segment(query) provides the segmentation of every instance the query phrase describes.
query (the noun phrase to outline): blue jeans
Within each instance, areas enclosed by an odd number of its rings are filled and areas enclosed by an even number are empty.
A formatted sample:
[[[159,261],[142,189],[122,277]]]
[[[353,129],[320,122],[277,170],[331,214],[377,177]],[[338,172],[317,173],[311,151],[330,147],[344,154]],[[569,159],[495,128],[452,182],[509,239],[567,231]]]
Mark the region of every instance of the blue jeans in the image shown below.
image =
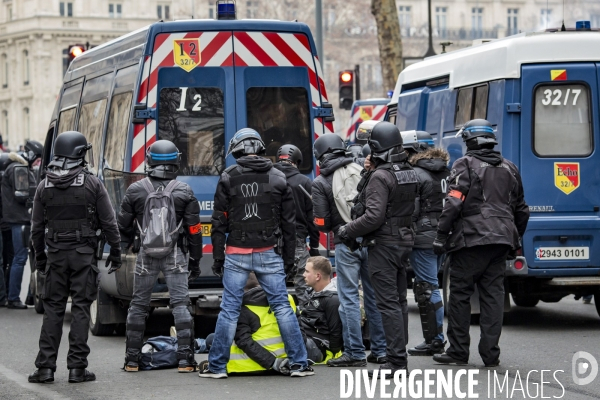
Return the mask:
[[[22,282],[24,267],[27,261],[28,255],[28,249],[27,244],[23,242],[22,233],[22,224],[15,225],[11,224],[12,239],[14,251],[14,256],[10,272],[10,277],[8,299],[9,302],[15,302],[20,301],[20,294]]]
[[[230,348],[233,342],[242,303],[243,289],[247,282],[249,273],[254,271],[259,282],[266,294],[268,302],[275,315],[284,344],[286,353],[291,365],[299,365],[303,368],[307,366],[307,353],[297,319],[289,303],[285,280],[285,275],[282,258],[272,250],[248,254],[228,254],[225,259],[223,281],[224,289],[221,307],[216,326],[214,338],[209,354],[209,368],[214,373],[226,373],[226,366],[230,357]]]
[[[343,329],[344,353],[348,354],[352,359],[361,360],[366,358],[365,349],[362,338],[361,323],[360,301],[358,288],[360,279],[362,283],[364,302],[364,307],[369,325],[371,353],[380,358],[386,355],[386,344],[381,315],[376,305],[375,297],[368,270],[368,262],[367,249],[360,249],[353,252],[345,245],[341,243],[336,244],[335,253],[338,293],[340,304],[339,313],[342,321]]]
[[[441,256],[436,256],[432,249],[420,249],[414,248],[409,256],[410,262],[414,272],[416,282],[425,282],[429,283],[435,287],[430,298],[431,303],[435,304],[442,301],[437,274],[441,263]],[[438,327],[442,327],[444,319],[444,308],[442,307],[436,310],[436,320]],[[445,336],[441,333],[434,338],[443,341]]]

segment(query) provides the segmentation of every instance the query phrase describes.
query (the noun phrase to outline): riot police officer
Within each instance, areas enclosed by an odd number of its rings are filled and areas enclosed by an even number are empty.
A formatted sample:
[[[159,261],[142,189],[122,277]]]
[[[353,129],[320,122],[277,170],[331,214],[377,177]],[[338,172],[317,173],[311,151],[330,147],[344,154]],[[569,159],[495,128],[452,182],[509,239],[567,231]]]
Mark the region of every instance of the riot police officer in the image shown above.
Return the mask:
[[[178,344],[177,356],[179,373],[194,372],[196,368],[193,349],[193,318],[188,308],[190,304],[187,280],[192,281],[200,275],[199,263],[202,256],[202,241],[199,204],[190,186],[185,183],[176,180],[180,164],[181,154],[176,146],[168,140],[158,140],[148,148],[146,156],[146,178],[133,184],[128,188],[122,201],[117,221],[123,241],[133,245],[133,250],[137,255],[134,277],[133,297],[128,312],[126,328],[126,344],[125,371],[138,372],[146,320],[149,312],[152,290],[161,270],[167,283],[177,336]],[[173,239],[172,248],[168,248],[163,255],[159,256],[152,251],[151,244],[146,241],[153,229],[146,226],[152,210],[146,210],[146,199],[158,192],[165,193],[172,200],[175,213],[174,223],[178,229],[172,229],[184,233]],[[185,258],[184,241],[188,242],[189,260]]]
[[[276,317],[290,364],[291,376],[301,377],[315,374],[307,362],[307,354],[298,322],[287,297],[285,282],[286,273],[293,271],[295,258],[296,236],[295,204],[292,192],[283,173],[274,168],[271,161],[258,155],[265,154],[265,145],[259,133],[249,128],[243,128],[237,132],[230,141],[227,155],[233,155],[237,162],[222,173],[216,189],[212,218],[213,272],[223,280],[224,292],[215,332],[215,338],[210,350],[208,361],[201,364],[200,378],[227,379],[227,365],[242,304],[243,290],[250,272],[254,272],[260,284],[266,293],[269,304]]]
[[[516,166],[493,148],[497,143],[491,123],[482,119],[470,120],[459,132],[467,146],[467,154],[453,163],[445,204],[437,228],[437,234],[432,246],[437,255],[449,250],[451,256],[448,337],[450,345],[446,352],[433,357],[434,361],[445,364],[464,364],[468,362],[470,341],[470,298],[474,292],[474,285],[478,285],[481,308],[479,352],[487,368],[499,365],[500,349],[498,345],[502,327],[504,296],[504,274],[507,256],[521,247],[519,237],[524,234],[529,217],[529,209],[525,202],[521,178]]]
[[[449,155],[445,150],[433,147],[433,141],[431,135],[424,131],[402,131],[404,149],[409,153],[409,161],[415,170],[419,184],[418,194],[413,215],[413,226],[415,230],[415,245],[409,257],[415,277],[413,289],[418,306],[423,334],[425,341],[415,347],[407,349],[409,354],[415,356],[429,356],[443,352],[445,346],[443,331],[444,309],[438,283],[438,272],[442,256],[438,256],[433,252],[432,245],[435,235],[445,196],[446,180],[450,173],[448,167]]]
[[[45,383],[54,381],[57,354],[62,334],[63,321],[68,298],[71,297],[71,309],[72,319],[69,337],[69,352],[67,356],[70,383],[75,383],[95,380],[95,375],[87,370],[90,349],[87,343],[90,315],[90,306],[97,294],[98,272],[96,254],[100,234],[104,235],[111,249],[107,262],[114,270],[121,266],[120,238],[114,212],[105,188],[99,180],[86,169],[85,154],[92,147],[81,133],[73,131],[62,132],[57,138],[54,147],[54,158],[49,164],[46,178],[38,185],[33,204],[32,221],[32,239],[38,273],[45,274],[45,284],[43,294],[44,315],[39,344],[39,351],[35,364],[38,369],[29,376],[29,382]]]
[[[290,144],[286,144],[278,149],[277,154],[277,163],[273,166],[285,174],[287,181],[291,188],[296,208],[296,243],[295,268],[292,274],[296,295],[298,298],[298,306],[301,307],[309,299],[306,293],[307,287],[303,275],[305,270],[305,266],[309,256],[316,256],[320,255],[318,248],[319,246],[319,232],[313,221],[313,206],[311,194],[312,188],[312,181],[298,170],[303,161],[303,157],[299,148]],[[306,240],[308,235],[310,242],[310,249],[307,250]]]
[[[387,346],[386,348],[387,362],[379,368],[394,371],[407,368],[406,342],[408,334],[407,287],[406,266],[414,241],[414,234],[411,228],[418,183],[415,171],[408,162],[408,156],[402,147],[402,137],[397,127],[393,123],[376,121],[366,121],[361,124],[357,132],[358,139],[367,139],[371,150],[371,162],[375,169],[367,175],[367,181],[358,196],[358,207],[362,209],[353,221],[339,228],[338,235],[343,241],[352,238],[363,237],[363,246],[368,246],[368,267],[375,293],[377,306],[381,314]]]

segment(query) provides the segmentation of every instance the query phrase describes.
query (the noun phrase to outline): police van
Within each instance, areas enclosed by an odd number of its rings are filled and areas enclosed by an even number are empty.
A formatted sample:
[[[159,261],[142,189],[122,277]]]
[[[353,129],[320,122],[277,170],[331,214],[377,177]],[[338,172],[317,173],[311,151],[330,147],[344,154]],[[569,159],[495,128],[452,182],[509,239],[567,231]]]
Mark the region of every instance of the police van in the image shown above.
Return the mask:
[[[357,143],[363,145],[367,142],[356,139],[356,132],[361,122],[369,120],[380,120],[384,118],[387,109],[387,105],[391,100],[388,98],[371,98],[373,99],[355,100],[353,104],[352,103],[349,125],[345,133],[345,137],[343,139],[349,144],[353,144]]]
[[[464,123],[475,118],[485,118],[493,124],[503,156],[515,163],[521,171],[526,201],[530,207],[531,215],[526,233],[522,239],[522,251],[516,261],[507,263],[506,276],[507,302],[509,292],[517,306],[534,307],[539,301],[556,302],[568,295],[595,294],[596,306],[600,314],[600,171],[600,81],[600,32],[590,30],[588,21],[578,21],[576,30],[524,33],[428,58],[401,71],[385,119],[395,123],[401,130],[424,130],[432,134],[436,146],[445,148],[450,154],[452,163],[466,152],[466,148],[457,132]],[[447,269],[444,274],[444,288],[448,287]]]
[[[254,128],[260,133],[266,145],[266,156],[274,161],[278,148],[287,142],[296,145],[305,156],[300,171],[312,179],[317,171],[311,152],[315,137],[332,131],[333,110],[328,101],[314,41],[308,26],[303,23],[268,20],[235,20],[235,4],[218,2],[218,19],[159,22],[89,50],[73,60],[66,73],[51,120],[45,143],[44,166],[50,161],[54,139],[64,131],[80,130],[93,145],[93,153],[88,160],[106,186],[116,211],[129,184],[144,177],[145,158],[147,147],[160,138],[173,141],[182,154],[179,179],[192,187],[200,204],[204,246],[200,277],[190,285],[190,296],[197,315],[218,313],[223,284],[212,272],[212,247],[210,241],[210,222],[214,194],[220,173],[235,162],[233,156],[225,157],[227,144],[237,130],[246,127]],[[98,299],[92,306],[91,332],[98,336],[124,330],[127,307],[132,296],[135,255],[128,251],[122,268],[112,275],[102,274]],[[157,291],[152,296],[152,307],[168,306],[169,293]],[[98,264],[101,271],[106,271],[103,261]]]

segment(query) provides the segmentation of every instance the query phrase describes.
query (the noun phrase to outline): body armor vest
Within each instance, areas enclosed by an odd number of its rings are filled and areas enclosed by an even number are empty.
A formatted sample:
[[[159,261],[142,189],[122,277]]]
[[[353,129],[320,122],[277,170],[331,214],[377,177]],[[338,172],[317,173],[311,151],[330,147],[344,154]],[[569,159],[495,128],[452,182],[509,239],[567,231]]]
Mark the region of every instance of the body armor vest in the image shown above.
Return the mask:
[[[47,229],[46,238],[53,243],[55,247],[67,249],[74,245],[89,244],[95,248],[96,233],[90,218],[95,212],[87,202],[86,198],[85,179],[85,174],[83,173],[75,178],[71,185],[65,189],[56,188],[53,184],[46,179],[44,190],[45,196],[45,217]]]
[[[279,215],[274,204],[279,204],[272,196],[272,189],[269,172],[259,172],[236,165],[225,170],[230,179],[230,189],[229,196],[231,200],[228,218],[228,234],[227,245],[245,248],[257,248],[277,245],[281,234],[279,226]]]
[[[444,201],[446,194],[446,179],[450,174],[448,170],[438,171],[432,171],[422,168],[430,177],[432,185],[432,192],[429,198],[420,198],[420,211],[419,220],[425,217],[429,219],[432,227],[437,228],[439,218],[443,209]]]

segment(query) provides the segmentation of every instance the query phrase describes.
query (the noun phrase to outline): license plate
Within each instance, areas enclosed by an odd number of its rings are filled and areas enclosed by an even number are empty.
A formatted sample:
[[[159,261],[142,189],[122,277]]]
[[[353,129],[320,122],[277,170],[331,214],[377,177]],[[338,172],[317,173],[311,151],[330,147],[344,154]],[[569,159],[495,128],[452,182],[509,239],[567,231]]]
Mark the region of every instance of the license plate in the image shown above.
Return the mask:
[[[210,237],[211,236],[211,232],[212,224],[204,224],[204,223],[200,226],[202,226],[202,236],[206,237]]]
[[[535,260],[541,261],[550,260],[570,260],[589,259],[589,247],[540,247],[535,249]]]

